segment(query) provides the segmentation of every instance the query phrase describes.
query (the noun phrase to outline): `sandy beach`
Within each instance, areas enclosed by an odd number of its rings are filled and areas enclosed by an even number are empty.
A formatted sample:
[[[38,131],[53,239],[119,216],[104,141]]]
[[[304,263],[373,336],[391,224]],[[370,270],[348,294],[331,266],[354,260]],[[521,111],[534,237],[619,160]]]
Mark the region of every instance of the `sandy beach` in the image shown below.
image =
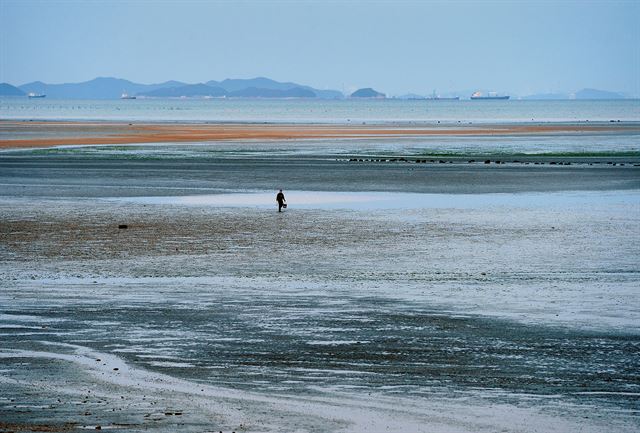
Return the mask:
[[[465,136],[536,135],[554,134],[609,133],[640,133],[640,125],[634,122],[545,124],[500,124],[478,125],[469,124],[429,125],[333,125],[311,124],[185,124],[109,122],[25,121],[12,121],[2,120],[0,124],[0,148],[6,149],[77,145],[188,142],[220,141],[231,140],[275,140],[386,137]]]

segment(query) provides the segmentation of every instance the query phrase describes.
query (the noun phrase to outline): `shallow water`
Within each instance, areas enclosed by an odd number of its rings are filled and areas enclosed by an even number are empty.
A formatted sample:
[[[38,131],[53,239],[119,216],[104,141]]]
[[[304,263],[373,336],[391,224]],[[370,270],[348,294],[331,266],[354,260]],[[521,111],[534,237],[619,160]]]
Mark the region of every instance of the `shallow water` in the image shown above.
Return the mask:
[[[214,99],[208,100],[186,99],[86,100],[28,99],[23,98],[0,98],[0,117],[6,119],[91,120],[225,122],[272,122],[353,123],[422,122],[437,123],[478,122],[483,123],[504,122],[611,121],[640,121],[640,100],[598,100],[530,101],[515,100],[499,101],[472,101],[468,100],[452,101],[370,100],[268,100]]]
[[[400,209],[409,211],[419,209],[481,209],[501,207],[518,208],[544,207],[550,210],[579,206],[598,206],[605,200],[608,207],[627,206],[640,210],[640,192],[635,190],[625,191],[587,192],[523,193],[509,194],[505,193],[465,194],[443,194],[384,192],[341,192],[299,191],[293,190],[286,193],[288,208],[285,212],[290,212],[294,209],[338,209],[363,211],[367,210]],[[273,208],[275,199],[272,191],[256,192],[170,196],[115,198],[109,200],[142,204],[164,204],[190,206]]]

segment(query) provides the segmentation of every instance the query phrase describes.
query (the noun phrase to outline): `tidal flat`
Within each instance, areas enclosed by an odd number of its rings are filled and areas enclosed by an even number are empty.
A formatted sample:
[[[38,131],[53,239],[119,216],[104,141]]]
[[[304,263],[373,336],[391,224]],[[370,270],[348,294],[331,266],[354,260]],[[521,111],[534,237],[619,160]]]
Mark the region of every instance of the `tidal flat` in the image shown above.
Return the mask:
[[[318,151],[308,144],[271,143],[268,151],[255,152],[247,142],[188,147],[72,148],[0,153],[0,335],[0,431],[83,431],[98,427],[117,431],[356,432],[399,431],[431,432],[638,431],[640,427],[640,273],[640,168],[635,153],[599,155],[492,155],[490,164],[467,155],[414,161],[430,151],[348,142],[344,151],[328,152],[341,144],[333,141]],[[283,187],[290,207],[281,214],[263,198]]]

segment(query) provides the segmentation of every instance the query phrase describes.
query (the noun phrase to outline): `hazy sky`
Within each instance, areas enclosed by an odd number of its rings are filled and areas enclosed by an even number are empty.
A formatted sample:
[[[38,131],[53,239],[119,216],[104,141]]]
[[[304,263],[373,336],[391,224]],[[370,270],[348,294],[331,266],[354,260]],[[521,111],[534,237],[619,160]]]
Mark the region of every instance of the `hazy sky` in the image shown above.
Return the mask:
[[[589,87],[640,94],[640,1],[317,1],[179,1],[175,0],[121,1],[0,0],[0,80],[17,85],[36,80],[52,83],[85,81],[98,76],[115,76],[146,84],[174,79],[193,83],[216,79],[264,76],[283,81],[294,81],[318,87],[350,91],[358,87],[373,87],[394,96],[406,92],[429,93],[433,91],[484,89],[523,95],[538,92],[571,91]]]

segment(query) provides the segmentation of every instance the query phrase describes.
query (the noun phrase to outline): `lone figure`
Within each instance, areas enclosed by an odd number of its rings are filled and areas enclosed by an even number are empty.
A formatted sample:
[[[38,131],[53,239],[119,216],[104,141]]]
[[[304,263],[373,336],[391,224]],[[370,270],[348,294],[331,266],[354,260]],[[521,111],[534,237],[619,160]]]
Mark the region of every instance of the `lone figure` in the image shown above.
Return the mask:
[[[284,195],[282,191],[282,189],[280,189],[276,197],[276,201],[278,204],[278,212],[281,212],[282,207],[286,208],[286,200]]]

